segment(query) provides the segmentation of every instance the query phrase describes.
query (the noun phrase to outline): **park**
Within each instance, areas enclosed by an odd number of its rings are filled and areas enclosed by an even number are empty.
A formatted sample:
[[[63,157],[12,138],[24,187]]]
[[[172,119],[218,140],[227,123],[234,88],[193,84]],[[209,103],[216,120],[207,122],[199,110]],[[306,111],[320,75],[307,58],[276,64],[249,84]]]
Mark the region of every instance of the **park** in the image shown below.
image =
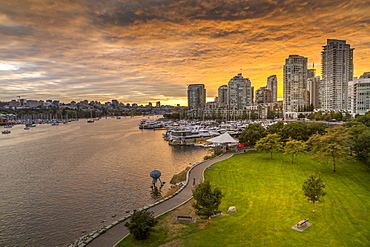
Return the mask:
[[[368,223],[370,208],[370,168],[350,157],[337,162],[337,171],[333,173],[332,164],[321,162],[311,153],[301,153],[296,156],[293,163],[290,155],[275,152],[272,159],[270,153],[250,151],[246,153],[236,154],[230,158],[215,164],[205,171],[205,179],[210,181],[212,185],[220,189],[224,195],[219,209],[226,215],[208,220],[198,220],[194,223],[178,223],[173,221],[177,215],[188,215],[196,218],[191,201],[172,211],[159,217],[159,222],[148,239],[144,240],[135,240],[131,235],[124,239],[118,246],[267,246],[299,246],[303,245],[318,246],[370,246],[370,229]],[[325,185],[326,196],[321,198],[319,202],[315,203],[315,212],[312,212],[312,204],[304,195],[302,189],[303,182],[312,174],[320,173]],[[309,219],[311,226],[302,232],[293,230],[293,226],[304,219]],[[236,206],[237,212],[230,214],[226,213],[230,206]]]

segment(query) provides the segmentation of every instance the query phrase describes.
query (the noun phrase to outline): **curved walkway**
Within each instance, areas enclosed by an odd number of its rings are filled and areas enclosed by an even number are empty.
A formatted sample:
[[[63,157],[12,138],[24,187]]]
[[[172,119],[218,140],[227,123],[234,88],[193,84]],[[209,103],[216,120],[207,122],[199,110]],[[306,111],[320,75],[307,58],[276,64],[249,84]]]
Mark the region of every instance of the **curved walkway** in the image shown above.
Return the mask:
[[[153,211],[155,218],[170,211],[189,201],[192,197],[192,189],[193,179],[195,178],[196,184],[203,180],[204,170],[209,166],[215,163],[226,159],[232,156],[235,152],[227,152],[222,155],[209,160],[204,161],[195,166],[191,169],[190,174],[188,178],[188,184],[175,196],[167,200],[148,209],[149,211]],[[99,236],[93,240],[88,244],[88,247],[101,247],[114,246],[120,242],[124,238],[129,235],[129,231],[124,225],[130,218],[118,224],[110,229],[105,233]]]

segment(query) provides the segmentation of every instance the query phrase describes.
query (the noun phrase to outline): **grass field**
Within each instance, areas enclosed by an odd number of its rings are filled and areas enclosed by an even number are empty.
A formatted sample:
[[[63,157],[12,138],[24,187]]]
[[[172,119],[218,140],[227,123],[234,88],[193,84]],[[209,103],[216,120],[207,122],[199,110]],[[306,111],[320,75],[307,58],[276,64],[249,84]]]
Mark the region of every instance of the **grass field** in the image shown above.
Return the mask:
[[[185,223],[172,223],[176,215],[195,215],[190,203],[160,217],[160,223],[156,228],[150,239],[143,241],[136,241],[130,236],[123,241],[120,246],[267,246],[370,246],[370,169],[365,166],[354,161],[346,161],[338,164],[337,173],[333,173],[331,165],[323,165],[314,160],[310,159],[311,155],[303,154],[298,156],[292,165],[291,156],[282,154],[274,154],[272,161],[268,153],[261,153],[249,152],[244,154],[238,154],[229,159],[213,165],[213,169],[207,169],[205,178],[210,180],[214,186],[219,187],[225,196],[220,208],[226,215],[207,222],[199,222],[195,224]],[[302,190],[303,181],[307,179],[309,175],[317,172],[321,172],[327,194],[315,207],[316,212],[312,214],[312,204],[304,198]],[[303,232],[296,231],[290,228],[302,219],[310,218],[312,226]],[[236,206],[237,212],[233,214],[226,213],[229,206]]]

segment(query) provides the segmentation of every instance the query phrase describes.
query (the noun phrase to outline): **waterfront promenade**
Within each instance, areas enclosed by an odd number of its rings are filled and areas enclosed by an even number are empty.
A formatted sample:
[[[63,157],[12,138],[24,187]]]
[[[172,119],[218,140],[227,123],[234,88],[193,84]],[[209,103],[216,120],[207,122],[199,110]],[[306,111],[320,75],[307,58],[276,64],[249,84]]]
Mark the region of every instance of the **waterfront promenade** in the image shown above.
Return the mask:
[[[148,209],[148,211],[153,211],[155,218],[170,211],[189,201],[192,197],[192,182],[195,177],[196,184],[202,181],[204,177],[204,170],[209,166],[215,163],[226,159],[232,156],[235,153],[229,151],[222,155],[209,160],[204,161],[195,166],[191,171],[188,180],[188,184],[184,187],[182,191],[175,196],[167,200]],[[99,236],[92,241],[86,246],[90,247],[103,247],[114,246],[118,243],[129,234],[129,231],[124,225],[130,218],[118,224],[110,229],[105,233]]]

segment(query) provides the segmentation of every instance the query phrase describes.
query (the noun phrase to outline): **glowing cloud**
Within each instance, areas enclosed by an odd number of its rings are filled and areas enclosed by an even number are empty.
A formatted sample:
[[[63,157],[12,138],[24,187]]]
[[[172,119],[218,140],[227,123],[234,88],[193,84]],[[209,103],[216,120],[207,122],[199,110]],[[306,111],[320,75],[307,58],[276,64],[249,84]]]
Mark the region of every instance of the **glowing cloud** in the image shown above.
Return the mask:
[[[67,102],[73,100],[91,100],[108,101],[115,99],[125,102],[145,103],[159,101],[186,105],[186,85],[193,83],[205,83],[209,99],[217,95],[217,89],[240,71],[251,80],[256,89],[266,84],[267,77],[274,74],[278,76],[280,98],[282,94],[282,67],[286,58],[292,54],[306,56],[319,72],[321,59],[320,53],[328,38],[346,40],[355,50],[355,77],[370,69],[368,63],[370,55],[370,2],[359,0],[350,1],[314,0],[301,1],[297,0],[226,0],[222,1],[212,0],[115,0],[109,1],[91,0],[61,1],[36,0],[32,1],[9,1],[2,3],[0,10],[0,80],[1,100],[8,101],[20,94],[29,99],[46,99],[40,96]],[[22,63],[29,66],[17,66]]]

